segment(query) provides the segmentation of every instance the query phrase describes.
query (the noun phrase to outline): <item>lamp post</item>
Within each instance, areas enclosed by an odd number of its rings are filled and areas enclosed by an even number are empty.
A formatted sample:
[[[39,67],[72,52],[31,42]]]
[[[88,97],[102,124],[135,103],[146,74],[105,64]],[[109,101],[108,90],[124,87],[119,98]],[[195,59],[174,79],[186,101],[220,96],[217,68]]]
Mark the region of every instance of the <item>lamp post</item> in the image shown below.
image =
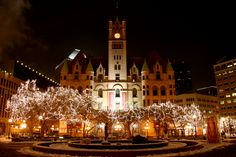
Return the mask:
[[[42,134],[41,130],[42,132],[42,123],[41,125],[43,117],[43,116],[40,115],[38,118],[39,120],[39,128],[40,138]]]
[[[147,139],[148,137],[148,131],[150,128],[149,123],[148,122],[150,121],[147,121],[144,128],[146,131]]]
[[[114,127],[114,128],[117,133],[117,138],[119,138],[121,129],[122,129],[122,127],[119,122],[120,121],[117,121]]]
[[[195,135],[194,136],[196,139],[197,135],[197,117],[194,113],[193,118],[195,131]]]
[[[12,119],[9,119],[8,122],[8,130],[9,128],[8,133],[8,140],[10,138],[11,132],[11,127]]]
[[[26,121],[24,119],[23,121],[20,125],[20,129],[22,129],[22,133],[24,137],[26,133],[25,130],[27,127]]]

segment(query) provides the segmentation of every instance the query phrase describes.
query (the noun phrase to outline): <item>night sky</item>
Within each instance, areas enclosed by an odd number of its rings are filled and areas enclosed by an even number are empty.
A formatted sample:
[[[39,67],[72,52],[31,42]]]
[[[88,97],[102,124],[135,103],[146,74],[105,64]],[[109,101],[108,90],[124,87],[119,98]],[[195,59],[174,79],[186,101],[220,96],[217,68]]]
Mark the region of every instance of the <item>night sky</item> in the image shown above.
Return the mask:
[[[55,77],[55,72],[54,68],[76,48],[84,50],[88,55],[95,56],[107,56],[108,30],[108,20],[117,13],[127,21],[127,50],[128,56],[135,56],[146,57],[149,53],[154,51],[159,53],[162,57],[177,61],[183,60],[187,63],[191,63],[193,76],[193,84],[194,88],[198,88],[215,84],[213,70],[213,65],[221,58],[228,55],[232,55],[236,56],[236,25],[235,20],[236,14],[234,5],[226,2],[202,3],[192,3],[195,1],[188,1],[189,3],[179,1],[171,2],[172,1],[163,2],[153,0],[137,1],[119,0],[119,10],[115,9],[116,4],[115,0],[30,0],[0,0],[0,50],[1,60],[5,57],[16,58],[26,63],[50,77]]]

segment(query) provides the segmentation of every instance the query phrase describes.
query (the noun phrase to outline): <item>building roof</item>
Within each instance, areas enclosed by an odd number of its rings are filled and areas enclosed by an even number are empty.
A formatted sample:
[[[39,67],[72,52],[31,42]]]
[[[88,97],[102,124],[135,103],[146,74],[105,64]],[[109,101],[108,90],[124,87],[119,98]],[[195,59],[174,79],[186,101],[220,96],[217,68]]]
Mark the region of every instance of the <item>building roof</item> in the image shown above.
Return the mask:
[[[105,75],[108,75],[108,60],[107,58],[103,56],[97,57],[87,56],[85,52],[82,50],[75,49],[77,50],[74,51],[56,67],[56,70],[60,70],[61,72],[67,69],[68,73],[72,73],[72,68],[77,62],[81,66],[82,72],[82,73],[86,73],[86,69],[88,71],[92,71],[96,72],[96,69],[99,67],[100,63],[105,70]],[[159,54],[155,52],[151,52],[151,53],[148,58],[138,57],[131,57],[127,58],[127,74],[130,75],[130,68],[135,64],[137,68],[138,68],[140,73],[144,70],[148,70],[151,74],[153,71],[153,67],[158,61],[162,67],[162,71],[165,72],[167,71],[167,68],[172,69],[173,69],[170,62],[161,58]]]

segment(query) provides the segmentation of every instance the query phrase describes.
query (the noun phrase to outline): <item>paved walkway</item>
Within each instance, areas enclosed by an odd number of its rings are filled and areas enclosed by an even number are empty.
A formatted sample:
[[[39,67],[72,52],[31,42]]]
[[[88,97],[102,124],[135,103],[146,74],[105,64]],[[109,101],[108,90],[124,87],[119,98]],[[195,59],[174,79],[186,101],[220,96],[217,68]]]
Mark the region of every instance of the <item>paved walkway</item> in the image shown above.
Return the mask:
[[[232,140],[233,141],[236,141],[236,139],[225,139],[223,142],[214,144],[210,144],[205,140],[197,140],[200,141],[204,146],[205,147],[199,150],[185,152],[175,153],[163,154],[153,155],[149,155],[145,157],[157,157],[155,156],[161,157],[165,157],[184,156],[189,156],[193,155],[200,154],[210,151],[214,149],[223,147],[231,145]],[[28,154],[34,156],[53,156],[51,153],[51,155],[44,153],[42,153],[31,150],[31,148],[27,147],[20,149],[21,153]],[[12,140],[5,137],[0,137],[0,142],[10,143],[11,141]],[[69,157],[69,155],[58,155],[61,156],[65,156]],[[60,147],[55,145],[54,147]],[[177,144],[176,146],[178,147],[179,145]],[[170,146],[173,147],[174,147],[174,145]],[[65,150],[65,146],[64,144],[64,148]],[[14,141],[13,143],[15,143]]]

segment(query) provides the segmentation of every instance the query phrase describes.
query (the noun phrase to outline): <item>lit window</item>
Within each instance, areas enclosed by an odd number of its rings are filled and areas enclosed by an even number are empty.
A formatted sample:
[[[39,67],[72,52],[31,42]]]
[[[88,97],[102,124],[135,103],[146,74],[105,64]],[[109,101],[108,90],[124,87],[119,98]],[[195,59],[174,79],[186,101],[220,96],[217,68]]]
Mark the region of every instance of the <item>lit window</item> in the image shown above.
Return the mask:
[[[232,67],[232,64],[228,64],[230,65],[227,65],[227,67]]]
[[[227,98],[231,97],[231,95],[227,94],[226,97]]]
[[[236,96],[236,93],[232,93],[232,96]]]
[[[219,92],[223,92],[225,90],[223,89],[219,89]]]
[[[227,103],[231,103],[231,100],[227,100]]]
[[[227,73],[233,73],[233,70],[231,70]]]
[[[220,104],[224,104],[224,101],[220,101]]]

